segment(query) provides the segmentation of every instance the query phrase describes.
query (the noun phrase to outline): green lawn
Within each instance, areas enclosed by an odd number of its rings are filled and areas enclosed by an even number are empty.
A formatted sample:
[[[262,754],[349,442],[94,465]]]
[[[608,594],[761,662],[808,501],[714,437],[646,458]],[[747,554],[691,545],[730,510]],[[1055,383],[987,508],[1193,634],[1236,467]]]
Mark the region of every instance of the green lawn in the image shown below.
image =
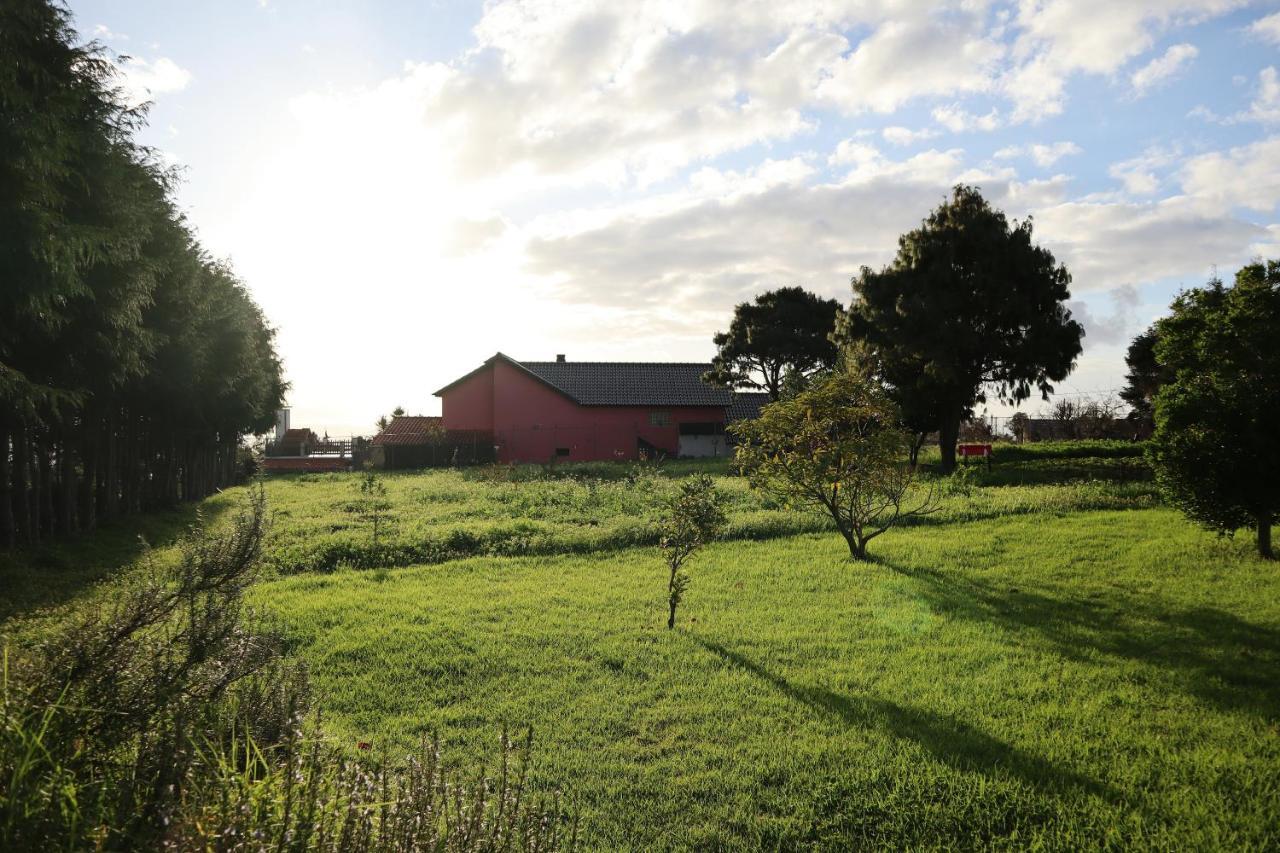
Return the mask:
[[[590,842],[602,848],[882,844],[892,846],[1045,845],[1058,848],[1138,844],[1168,848],[1259,848],[1279,844],[1280,784],[1280,572],[1253,559],[1247,542],[1223,543],[1192,528],[1167,509],[1008,519],[917,528],[881,538],[875,565],[854,565],[831,534],[718,545],[699,559],[678,631],[664,630],[662,569],[649,549],[592,557],[476,559],[439,566],[286,578],[262,588],[260,598],[283,616],[312,671],[328,722],[344,737],[399,748],[438,728],[458,753],[484,754],[501,722],[533,724],[540,744],[540,780],[579,796]]]
[[[501,724],[535,726],[538,785],[568,791],[580,805],[588,846],[601,849],[849,847],[1142,847],[1171,849],[1262,849],[1280,846],[1280,571],[1254,558],[1249,539],[1219,540],[1157,504],[1144,470],[1125,448],[1047,446],[1014,451],[946,498],[944,512],[874,540],[875,563],[851,563],[842,540],[822,525],[762,501],[722,468],[716,480],[729,494],[733,538],[695,557],[677,631],[665,631],[665,575],[646,518],[688,465],[628,482],[626,466],[575,468],[549,479],[532,470],[407,474],[388,477],[392,531],[376,549],[355,500],[355,477],[307,475],[268,483],[277,518],[268,556],[281,574],[255,591],[256,601],[279,616],[296,652],[307,661],[326,728],[342,743],[368,742],[392,757],[415,745],[423,731],[439,731],[451,759],[471,763],[492,754]],[[121,555],[71,568],[55,588],[113,571]],[[0,579],[38,577],[34,555],[0,562]],[[356,559],[290,563],[290,555],[336,554],[338,542]],[[58,572],[67,551],[52,548],[41,556]],[[434,558],[429,564],[393,567],[417,553]],[[457,551],[431,551],[421,544],[452,541]],[[211,513],[235,500],[234,492],[209,503]],[[466,549],[486,556],[449,560]],[[360,571],[340,564],[392,566]]]

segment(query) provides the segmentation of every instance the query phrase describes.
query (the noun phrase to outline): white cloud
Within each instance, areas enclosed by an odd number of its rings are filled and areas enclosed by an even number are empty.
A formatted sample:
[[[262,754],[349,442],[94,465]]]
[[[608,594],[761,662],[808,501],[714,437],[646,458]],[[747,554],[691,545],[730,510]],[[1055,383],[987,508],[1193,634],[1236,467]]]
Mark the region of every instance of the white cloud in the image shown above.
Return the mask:
[[[1259,74],[1259,82],[1255,97],[1248,111],[1238,116],[1237,119],[1269,123],[1280,122],[1280,79],[1274,66],[1270,66],[1261,70]]]
[[[1157,192],[1164,182],[1157,172],[1165,170],[1176,162],[1181,153],[1175,149],[1154,147],[1147,149],[1141,156],[1112,164],[1109,169],[1109,175],[1121,181],[1127,193],[1137,196],[1148,196]]]
[[[840,144],[829,160],[853,167],[845,178],[826,184],[799,170],[769,186],[733,191],[734,180],[750,181],[751,175],[727,176],[728,183],[703,194],[684,194],[599,212],[565,227],[565,219],[532,224],[526,257],[528,271],[555,284],[556,298],[567,303],[611,309],[635,305],[639,327],[657,329],[674,322],[689,334],[702,333],[734,303],[768,287],[795,282],[830,296],[845,297],[848,279],[863,265],[880,266],[892,258],[898,238],[945,198],[952,183],[980,173],[965,168],[963,151],[930,151],[902,160],[891,160],[874,147],[850,138]],[[1201,278],[1214,263],[1225,267],[1242,262],[1280,232],[1235,217],[1229,204],[1212,197],[1187,173],[1182,194],[1153,202],[1068,200],[1068,176],[1020,183],[1009,169],[981,180],[984,195],[1015,218],[1035,214],[1036,239],[1071,269],[1076,292],[1116,291],[1117,308],[1112,317],[1089,316],[1095,345],[1119,341],[1130,331],[1127,311],[1137,285],[1172,278]],[[1243,173],[1233,179],[1217,168],[1213,180],[1232,187],[1235,204],[1248,181],[1280,181],[1261,177],[1268,151],[1227,152],[1227,161]],[[1177,162],[1174,152],[1149,151],[1144,161],[1164,166]]]
[[[881,160],[882,156],[878,149],[873,145],[856,141],[856,137],[841,141],[827,161],[833,165],[858,164]]]
[[[998,159],[1012,159],[1028,155],[1039,167],[1050,167],[1063,157],[1081,154],[1083,149],[1071,141],[1063,141],[1050,144],[1033,144],[1026,146],[1009,146],[998,150],[994,156]]]
[[[137,105],[152,100],[159,95],[173,93],[185,89],[192,79],[191,73],[178,65],[171,59],[163,57],[150,61],[137,57],[124,57],[118,62],[119,82],[130,105]]]
[[[1280,45],[1280,11],[1254,21],[1249,28],[1251,34],[1277,45]]]
[[[978,17],[948,21],[942,14],[921,19],[896,19],[885,23],[859,43],[852,53],[838,60],[818,89],[818,96],[850,114],[868,110],[887,114],[915,97],[982,92],[992,87],[996,70],[1006,48],[1001,43],[984,36]]]
[[[1150,49],[1157,35],[1173,27],[1191,25],[1243,6],[1248,0],[1162,0],[1157,4],[1147,0],[1021,0],[1015,22],[1018,33],[1012,52],[1016,64],[1001,79],[1001,89],[1015,104],[1011,117],[1014,122],[1034,121],[1063,112],[1066,82],[1074,74],[1113,74],[1125,63]]]
[[[1134,72],[1130,78],[1134,96],[1140,98],[1150,91],[1174,78],[1193,60],[1198,56],[1199,50],[1191,44],[1174,44],[1161,56],[1154,59]]]
[[[130,37],[125,34],[112,31],[107,25],[101,24],[96,24],[92,30],[92,34],[95,39],[105,39],[115,41],[127,41]]]
[[[1273,211],[1280,202],[1280,136],[1273,136],[1264,140],[1231,149],[1225,152],[1213,152],[1197,156],[1186,162],[1179,172],[1183,190],[1209,209],[1223,211],[1236,207],[1244,207],[1265,213]]]
[[[935,108],[932,112],[932,116],[937,122],[953,132],[982,131],[987,132],[997,129],[1001,124],[1001,119],[998,111],[994,108],[984,115],[975,115],[965,110],[957,104]]]
[[[900,126],[884,127],[881,133],[883,138],[892,145],[907,146],[922,141],[934,138],[940,134],[937,130],[927,128],[915,130]]]

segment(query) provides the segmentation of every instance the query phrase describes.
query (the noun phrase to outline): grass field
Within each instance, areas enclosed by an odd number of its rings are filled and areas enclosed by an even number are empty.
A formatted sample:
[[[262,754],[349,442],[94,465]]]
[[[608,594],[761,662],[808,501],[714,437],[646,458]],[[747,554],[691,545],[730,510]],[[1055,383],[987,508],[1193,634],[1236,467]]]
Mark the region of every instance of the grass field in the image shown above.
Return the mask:
[[[538,785],[567,790],[580,805],[588,846],[603,849],[848,847],[1141,847],[1171,849],[1265,849],[1280,844],[1280,570],[1255,558],[1248,540],[1218,540],[1158,504],[1138,461],[1121,446],[1045,447],[1015,451],[947,496],[943,513],[874,540],[872,564],[851,563],[842,540],[811,519],[766,504],[722,470],[716,480],[730,496],[731,538],[695,557],[677,631],[665,631],[665,577],[646,517],[687,466],[637,475],[624,466],[578,468],[550,477],[533,472],[440,472],[387,477],[391,532],[375,550],[350,476],[303,476],[268,484],[277,519],[269,556],[281,574],[256,590],[255,600],[279,616],[295,652],[308,663],[326,726],[341,741],[366,741],[393,757],[437,730],[455,761],[489,755],[502,722],[536,728]],[[8,559],[0,574],[35,589],[43,572],[61,592],[46,603],[33,591],[17,609],[93,596],[74,589],[131,558],[119,532],[99,565],[74,564],[65,548]],[[207,506],[214,514],[236,497],[228,493]]]

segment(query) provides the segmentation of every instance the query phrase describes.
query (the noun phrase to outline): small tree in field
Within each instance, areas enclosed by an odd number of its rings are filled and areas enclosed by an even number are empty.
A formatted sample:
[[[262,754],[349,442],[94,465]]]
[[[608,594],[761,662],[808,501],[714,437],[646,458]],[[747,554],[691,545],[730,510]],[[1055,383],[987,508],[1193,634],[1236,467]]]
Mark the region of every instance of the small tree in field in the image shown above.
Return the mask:
[[[853,559],[867,559],[867,543],[906,517],[933,512],[938,506],[932,489],[911,507],[907,503],[915,475],[907,461],[910,439],[899,424],[898,411],[883,388],[862,370],[851,368],[832,373],[792,399],[766,405],[757,419],[737,423],[733,429],[738,438],[737,460],[754,487],[773,494],[792,505],[829,514],[847,543]]]
[[[722,508],[723,501],[710,476],[699,475],[682,483],[679,492],[669,500],[660,521],[661,532],[660,547],[669,569],[668,600],[669,608],[668,629],[674,628],[677,607],[688,584],[688,575],[682,570],[686,560],[720,533],[727,521]]]
[[[359,490],[364,503],[365,514],[370,518],[372,525],[372,540],[375,547],[378,543],[383,511],[385,509],[384,500],[387,493],[386,488],[376,471],[369,467],[363,472],[359,485]]]
[[[1147,451],[1163,494],[1190,518],[1225,535],[1249,526],[1256,530],[1258,552],[1265,558],[1274,559],[1271,532],[1280,517],[1280,342],[1280,260],[1248,265],[1238,272],[1233,288],[1215,280],[1206,287],[1183,292],[1173,303],[1171,315],[1156,323],[1155,357],[1167,377],[1154,398],[1155,433]]]

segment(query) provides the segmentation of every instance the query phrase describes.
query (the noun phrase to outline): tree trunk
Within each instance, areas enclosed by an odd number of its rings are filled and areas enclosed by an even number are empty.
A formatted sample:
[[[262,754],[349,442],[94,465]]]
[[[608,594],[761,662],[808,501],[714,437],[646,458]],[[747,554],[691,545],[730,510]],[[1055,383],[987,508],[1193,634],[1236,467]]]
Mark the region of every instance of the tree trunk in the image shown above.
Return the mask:
[[[675,584],[678,567],[672,566],[669,579],[669,616],[667,624],[668,631],[674,628],[676,612],[678,602],[675,595]]]
[[[913,471],[917,466],[919,453],[925,441],[927,434],[922,432],[912,436],[909,451],[909,463]]]
[[[37,468],[39,480],[37,492],[38,498],[35,522],[32,527],[37,530],[47,532],[51,537],[56,534],[56,520],[54,494],[54,479],[51,460],[52,448],[51,444],[37,442],[37,451],[39,459]]]
[[[13,448],[12,497],[15,519],[16,541],[29,544],[33,538],[31,509],[33,505],[28,476],[30,456],[30,451],[26,427],[19,422],[13,434]]]
[[[86,433],[81,439],[82,474],[79,485],[79,501],[77,509],[80,529],[84,531],[92,531],[96,525],[98,458],[100,435],[97,430],[101,428],[101,422],[97,419],[90,420],[86,418],[83,427]]]
[[[1259,554],[1266,559],[1276,559],[1272,547],[1272,526],[1270,517],[1259,515],[1257,525],[1257,546]]]
[[[70,536],[77,533],[78,527],[76,508],[77,508],[78,488],[75,462],[68,441],[59,442],[58,459],[58,477],[60,486],[59,501],[59,530],[65,535]]]
[[[947,411],[942,420],[939,431],[939,444],[941,459],[941,470],[945,473],[950,473],[954,471],[956,466],[956,447],[958,439],[961,417],[961,409],[957,407]]]
[[[13,546],[16,541],[14,523],[13,506],[9,458],[9,432],[7,424],[0,424],[0,545],[7,548]]]
[[[103,515],[107,518],[113,518],[119,513],[121,488],[120,467],[119,411],[113,408],[108,418],[105,466]]]
[[[851,558],[860,561],[866,559],[866,542],[859,537],[856,532],[851,529],[846,530],[841,524],[836,524],[841,534],[845,539],[849,549]]]

